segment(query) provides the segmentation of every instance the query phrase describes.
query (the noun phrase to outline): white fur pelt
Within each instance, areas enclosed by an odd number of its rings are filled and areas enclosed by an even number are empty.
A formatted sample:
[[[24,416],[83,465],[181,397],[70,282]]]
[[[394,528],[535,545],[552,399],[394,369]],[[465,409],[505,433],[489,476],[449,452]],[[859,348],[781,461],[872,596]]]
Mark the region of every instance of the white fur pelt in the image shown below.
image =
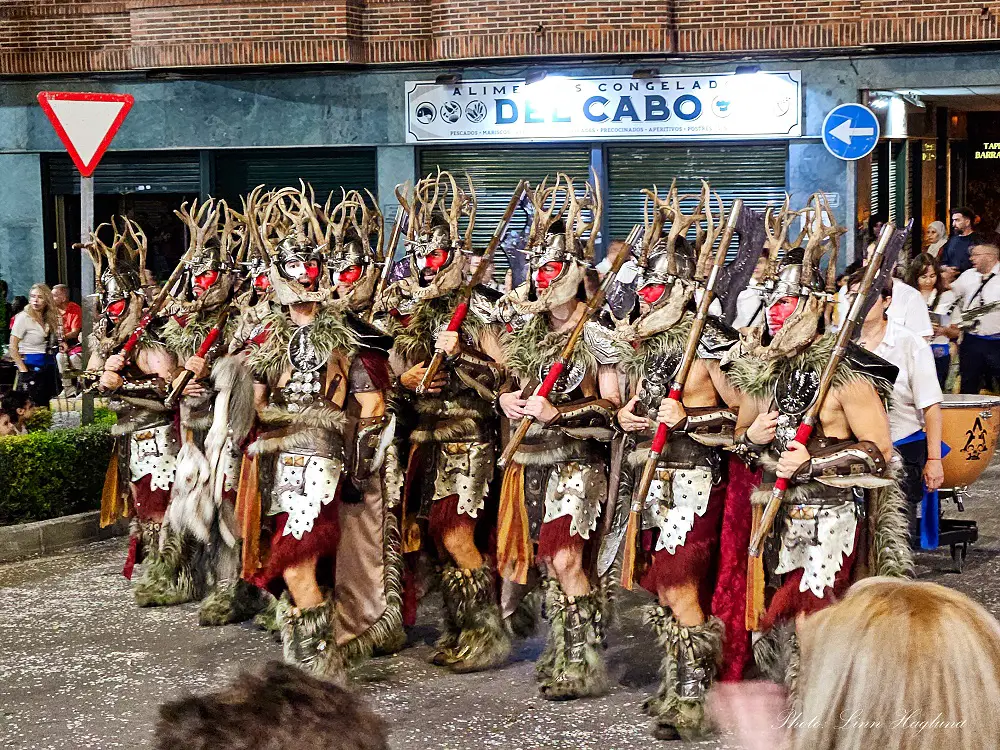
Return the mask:
[[[193,441],[186,442],[178,454],[176,475],[166,521],[175,528],[187,530],[202,542],[209,542],[214,520],[218,519],[218,531],[225,544],[233,548],[238,542],[235,520],[231,509],[223,500],[225,478],[226,452],[241,444],[252,426],[254,410],[253,397],[253,382],[249,372],[237,356],[225,356],[213,366],[212,378],[216,393],[211,424],[205,439],[204,454]]]

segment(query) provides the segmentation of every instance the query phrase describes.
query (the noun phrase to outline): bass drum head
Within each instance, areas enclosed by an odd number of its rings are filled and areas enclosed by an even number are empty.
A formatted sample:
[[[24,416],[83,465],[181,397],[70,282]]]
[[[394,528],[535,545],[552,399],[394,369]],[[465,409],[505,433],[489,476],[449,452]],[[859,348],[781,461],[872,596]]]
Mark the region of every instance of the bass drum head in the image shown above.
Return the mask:
[[[943,460],[944,483],[941,487],[949,489],[969,486],[977,479],[991,462],[1000,429],[1000,397],[986,396],[971,394],[945,394],[942,404],[942,440],[951,448],[950,452]]]

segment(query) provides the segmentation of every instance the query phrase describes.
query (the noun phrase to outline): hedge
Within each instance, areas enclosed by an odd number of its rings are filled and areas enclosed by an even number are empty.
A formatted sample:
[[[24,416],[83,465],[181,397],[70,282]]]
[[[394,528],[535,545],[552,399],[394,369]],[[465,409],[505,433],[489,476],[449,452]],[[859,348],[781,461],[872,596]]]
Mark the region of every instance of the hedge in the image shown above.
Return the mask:
[[[112,427],[115,415],[107,410],[96,410],[95,423],[84,427],[35,432],[0,439],[0,526],[43,520],[99,508],[104,479],[113,446]]]

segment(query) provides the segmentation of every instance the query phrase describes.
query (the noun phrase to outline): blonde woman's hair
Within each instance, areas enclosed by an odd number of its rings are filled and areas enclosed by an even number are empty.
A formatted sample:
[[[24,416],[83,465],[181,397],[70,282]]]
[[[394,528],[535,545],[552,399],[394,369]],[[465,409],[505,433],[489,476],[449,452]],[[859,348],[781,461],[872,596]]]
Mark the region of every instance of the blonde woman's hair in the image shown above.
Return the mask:
[[[1000,748],[1000,623],[983,608],[961,593],[936,584],[885,578],[869,578],[854,585],[844,600],[806,619],[799,629],[801,648],[799,690],[800,704],[785,724],[793,727],[794,750],[857,750],[870,747],[879,750],[938,750],[950,747],[972,750]]]
[[[53,297],[50,289],[46,284],[39,283],[34,285],[30,288],[29,295],[29,303],[25,310],[30,317],[42,326],[47,329],[47,333],[54,336],[58,333],[60,320],[58,310],[55,305]],[[45,304],[45,310],[40,315],[30,304],[30,294],[37,291],[41,295]]]

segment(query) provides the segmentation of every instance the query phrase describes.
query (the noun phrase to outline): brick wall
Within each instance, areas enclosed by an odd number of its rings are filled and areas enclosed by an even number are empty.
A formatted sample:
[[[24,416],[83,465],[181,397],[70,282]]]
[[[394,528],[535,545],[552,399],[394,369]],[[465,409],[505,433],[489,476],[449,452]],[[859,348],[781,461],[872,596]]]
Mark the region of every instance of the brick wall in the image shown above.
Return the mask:
[[[537,56],[617,56],[625,54],[750,52],[776,50],[838,50],[860,46],[1000,40],[1000,2],[953,0],[701,0],[580,0],[565,4],[539,0],[235,0],[0,0],[0,74],[83,72],[173,67],[313,63],[369,64]]]

